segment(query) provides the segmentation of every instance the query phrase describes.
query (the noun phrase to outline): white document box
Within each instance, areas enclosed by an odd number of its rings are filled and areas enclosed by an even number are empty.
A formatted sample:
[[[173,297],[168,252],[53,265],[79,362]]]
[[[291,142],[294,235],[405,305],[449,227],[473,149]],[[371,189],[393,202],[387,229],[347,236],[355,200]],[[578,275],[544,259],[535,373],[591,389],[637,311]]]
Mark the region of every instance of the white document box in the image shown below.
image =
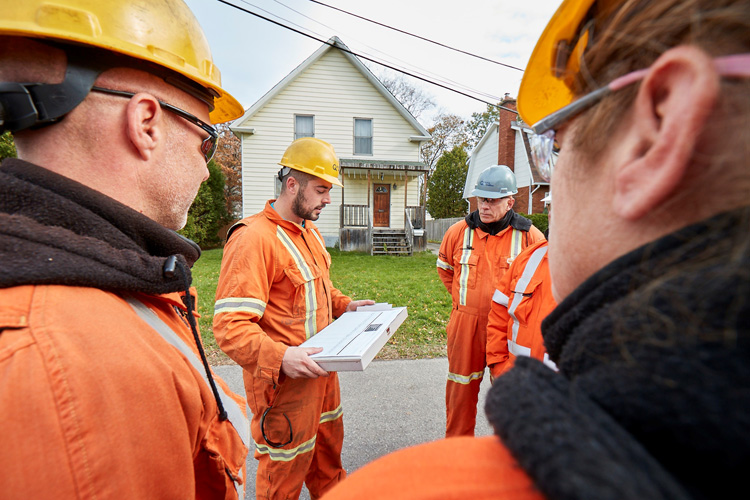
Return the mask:
[[[385,308],[370,305],[370,310],[366,307],[354,312],[347,312],[314,336],[300,345],[304,347],[322,347],[323,351],[310,357],[326,371],[363,371],[407,317],[406,307]]]

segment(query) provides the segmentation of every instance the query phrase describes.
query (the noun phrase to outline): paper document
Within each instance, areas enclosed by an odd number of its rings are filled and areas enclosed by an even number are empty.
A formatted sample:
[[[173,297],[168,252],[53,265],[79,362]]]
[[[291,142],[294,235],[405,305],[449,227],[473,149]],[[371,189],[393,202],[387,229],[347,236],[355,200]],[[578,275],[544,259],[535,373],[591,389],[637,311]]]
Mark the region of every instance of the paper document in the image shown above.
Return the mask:
[[[327,371],[363,371],[408,316],[406,307],[393,307],[389,304],[377,304],[372,306],[359,307],[357,311],[347,312],[314,336],[303,343],[301,347],[322,347],[323,351],[310,357]]]

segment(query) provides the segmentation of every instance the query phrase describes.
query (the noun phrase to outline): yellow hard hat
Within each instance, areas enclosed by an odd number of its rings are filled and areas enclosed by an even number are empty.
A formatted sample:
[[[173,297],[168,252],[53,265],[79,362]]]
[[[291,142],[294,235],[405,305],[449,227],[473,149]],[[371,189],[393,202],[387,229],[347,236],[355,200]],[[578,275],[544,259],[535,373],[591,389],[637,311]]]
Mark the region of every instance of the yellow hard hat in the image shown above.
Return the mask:
[[[588,41],[588,31],[582,30],[591,8],[596,0],[564,0],[549,22],[538,41],[526,67],[519,90],[517,105],[520,116],[528,124],[533,125],[546,116],[571,103],[574,97],[571,89],[574,76],[578,73],[580,60]]]
[[[214,94],[214,108],[210,113],[211,123],[221,123],[237,118],[245,112],[237,100],[221,88],[220,72],[214,65],[208,43],[197,20],[183,0],[0,0],[0,35],[50,39],[62,42],[95,47],[153,63],[178,73],[208,89]]]
[[[285,167],[304,172],[322,179],[343,188],[343,184],[338,180],[339,170],[339,161],[333,146],[327,142],[313,137],[303,137],[292,142],[285,152],[279,164]]]

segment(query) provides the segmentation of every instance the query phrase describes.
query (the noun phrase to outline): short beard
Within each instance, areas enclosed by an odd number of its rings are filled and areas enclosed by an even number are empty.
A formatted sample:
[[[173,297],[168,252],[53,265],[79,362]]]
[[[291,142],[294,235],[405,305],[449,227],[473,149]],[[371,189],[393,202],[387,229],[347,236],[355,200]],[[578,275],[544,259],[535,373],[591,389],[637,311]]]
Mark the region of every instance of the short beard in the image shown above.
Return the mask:
[[[292,206],[292,210],[295,215],[300,218],[304,220],[317,220],[320,216],[313,213],[314,209],[306,210],[305,207],[307,200],[304,195],[301,188],[297,194],[293,201]]]

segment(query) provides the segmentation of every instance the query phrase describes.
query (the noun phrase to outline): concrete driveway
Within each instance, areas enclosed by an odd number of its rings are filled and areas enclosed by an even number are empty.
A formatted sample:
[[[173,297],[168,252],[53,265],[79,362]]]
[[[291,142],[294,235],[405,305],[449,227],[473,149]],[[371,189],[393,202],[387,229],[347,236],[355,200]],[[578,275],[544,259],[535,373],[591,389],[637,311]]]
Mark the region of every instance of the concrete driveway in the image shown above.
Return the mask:
[[[445,425],[445,410],[444,395],[448,363],[446,357],[435,359],[383,361],[373,361],[364,372],[339,372],[344,414],[345,436],[342,457],[344,466],[349,473],[377,458],[394,450],[444,437]],[[241,368],[235,365],[215,366],[214,371],[226,381],[234,391],[244,396]],[[487,370],[481,388],[479,399],[476,435],[491,435],[492,431],[484,415],[484,400],[490,384]],[[257,462],[250,452],[247,463],[247,498],[254,498]],[[308,492],[303,488],[301,499],[310,499]]]

